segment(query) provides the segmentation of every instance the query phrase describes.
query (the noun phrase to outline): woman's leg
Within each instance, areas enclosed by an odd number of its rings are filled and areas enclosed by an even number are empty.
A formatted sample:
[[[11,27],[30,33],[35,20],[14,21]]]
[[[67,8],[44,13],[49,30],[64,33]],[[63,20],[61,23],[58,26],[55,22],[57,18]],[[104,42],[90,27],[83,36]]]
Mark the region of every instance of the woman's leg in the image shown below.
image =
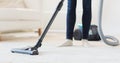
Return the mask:
[[[91,4],[91,0],[83,0],[83,14],[82,18],[83,30],[83,39],[87,39],[88,38],[89,30],[91,23],[92,13]]]
[[[72,41],[73,37],[73,33],[76,20],[76,10],[77,0],[68,0],[67,14],[67,25],[66,23],[67,27],[66,36],[67,39],[71,39]]]
[[[66,42],[61,45],[60,46],[60,47],[71,46],[73,45],[73,41],[72,38],[73,40],[73,35],[74,27],[76,20],[76,5],[77,1],[76,3],[77,0],[68,0],[67,14],[67,19],[66,20],[67,24],[65,25],[67,25],[66,34],[66,39],[68,40],[64,41]]]

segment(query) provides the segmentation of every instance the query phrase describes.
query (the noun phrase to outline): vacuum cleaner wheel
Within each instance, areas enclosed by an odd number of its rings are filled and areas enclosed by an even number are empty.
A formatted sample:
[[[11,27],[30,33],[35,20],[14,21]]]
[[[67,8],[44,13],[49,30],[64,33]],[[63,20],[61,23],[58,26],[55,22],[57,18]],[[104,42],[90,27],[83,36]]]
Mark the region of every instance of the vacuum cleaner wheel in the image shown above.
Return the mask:
[[[80,29],[76,29],[73,34],[74,39],[77,40],[81,40],[82,38],[82,33]]]
[[[98,33],[97,26],[98,25],[91,25],[90,28],[88,39],[90,41],[97,41],[101,40],[101,39]]]

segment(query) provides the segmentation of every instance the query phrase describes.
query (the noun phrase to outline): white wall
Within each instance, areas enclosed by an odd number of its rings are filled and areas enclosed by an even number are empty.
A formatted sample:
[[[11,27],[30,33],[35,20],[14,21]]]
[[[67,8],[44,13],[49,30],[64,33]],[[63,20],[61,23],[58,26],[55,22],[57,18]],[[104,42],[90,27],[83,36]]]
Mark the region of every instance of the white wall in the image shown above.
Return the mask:
[[[120,9],[119,5],[120,7],[120,2],[119,4],[120,0],[104,0],[105,2],[104,1],[104,6],[103,19],[103,28],[106,33],[110,33],[108,31],[112,32],[111,33],[111,34],[115,34],[119,33],[120,35],[120,28],[119,30],[120,24]],[[107,30],[107,31],[106,32],[106,30]]]
[[[120,19],[119,17],[120,15],[120,11],[119,13],[120,9],[119,7],[120,5],[120,0],[104,0],[104,6],[103,21],[103,28],[108,28],[106,29],[110,30],[116,27],[117,28],[117,26],[120,26],[119,24],[120,22],[119,23]],[[53,1],[49,0],[43,0],[43,20],[42,18],[43,28],[45,25],[45,23],[46,25],[54,12],[56,7],[60,0],[51,0]],[[57,16],[53,24],[52,25],[51,30],[64,30],[65,32],[66,24],[66,12],[67,4],[67,0],[65,0],[64,4],[62,9]],[[93,14],[92,23],[97,23],[97,19],[98,17],[97,18],[98,11],[97,13],[98,9],[99,0],[92,0],[92,8]],[[77,22],[81,23],[82,9],[82,0],[78,0],[77,7],[77,21],[76,25],[79,23]],[[118,33],[116,30],[118,30],[118,29],[113,30],[116,31]]]

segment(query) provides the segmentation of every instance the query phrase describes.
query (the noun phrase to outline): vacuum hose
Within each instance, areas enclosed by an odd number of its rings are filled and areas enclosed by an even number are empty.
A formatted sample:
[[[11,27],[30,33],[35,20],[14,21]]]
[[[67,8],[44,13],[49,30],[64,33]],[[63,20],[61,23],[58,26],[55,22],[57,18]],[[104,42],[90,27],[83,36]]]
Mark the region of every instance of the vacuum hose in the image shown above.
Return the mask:
[[[112,36],[104,36],[103,32],[102,31],[102,24],[101,26],[102,22],[102,16],[103,4],[103,0],[98,0],[100,1],[99,10],[98,14],[99,12],[98,17],[98,32],[102,40],[107,44],[111,46],[118,46],[119,44],[119,40],[116,38]],[[111,41],[110,42],[110,40],[111,40]]]

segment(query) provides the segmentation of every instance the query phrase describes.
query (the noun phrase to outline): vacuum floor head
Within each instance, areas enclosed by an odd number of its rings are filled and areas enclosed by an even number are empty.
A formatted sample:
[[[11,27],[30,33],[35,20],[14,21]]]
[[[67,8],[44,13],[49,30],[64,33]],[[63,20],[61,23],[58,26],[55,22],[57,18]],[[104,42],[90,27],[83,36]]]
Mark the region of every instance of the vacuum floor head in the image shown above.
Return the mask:
[[[38,55],[39,54],[38,50],[35,50],[31,48],[25,48],[19,49],[21,48],[14,48],[16,49],[12,49],[11,52],[14,53],[26,54],[33,55]]]

